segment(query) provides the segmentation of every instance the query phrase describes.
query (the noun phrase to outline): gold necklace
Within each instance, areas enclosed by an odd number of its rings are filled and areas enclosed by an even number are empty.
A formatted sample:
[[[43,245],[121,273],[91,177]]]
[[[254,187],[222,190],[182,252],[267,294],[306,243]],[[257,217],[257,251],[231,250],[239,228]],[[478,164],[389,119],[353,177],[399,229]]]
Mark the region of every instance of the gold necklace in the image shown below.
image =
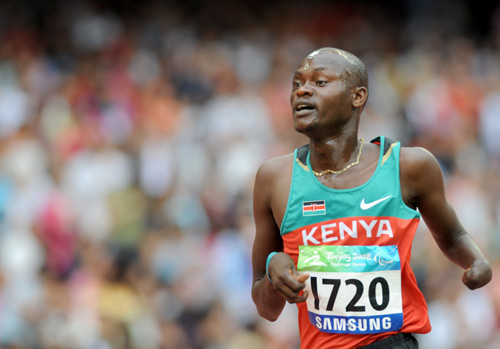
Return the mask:
[[[333,170],[329,169],[319,172],[317,172],[313,170],[313,172],[316,176],[320,177],[326,174],[330,174],[337,175],[343,173],[352,167],[358,165],[359,163],[362,150],[364,144],[364,140],[362,137],[360,140],[360,145],[356,160],[355,162],[351,163],[344,168],[340,170]]]

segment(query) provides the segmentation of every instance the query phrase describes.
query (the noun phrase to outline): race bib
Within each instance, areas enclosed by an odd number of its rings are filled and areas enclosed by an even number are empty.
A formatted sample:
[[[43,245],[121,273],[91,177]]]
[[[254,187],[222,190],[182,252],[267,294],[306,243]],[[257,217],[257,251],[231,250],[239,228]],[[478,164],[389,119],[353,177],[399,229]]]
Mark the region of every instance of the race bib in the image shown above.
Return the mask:
[[[299,246],[298,271],[310,273],[310,277],[306,282],[306,289],[309,293],[307,301],[310,322],[321,331],[331,333],[365,334],[386,332],[399,330],[402,326],[403,322],[401,288],[401,265],[397,246],[326,246]]]

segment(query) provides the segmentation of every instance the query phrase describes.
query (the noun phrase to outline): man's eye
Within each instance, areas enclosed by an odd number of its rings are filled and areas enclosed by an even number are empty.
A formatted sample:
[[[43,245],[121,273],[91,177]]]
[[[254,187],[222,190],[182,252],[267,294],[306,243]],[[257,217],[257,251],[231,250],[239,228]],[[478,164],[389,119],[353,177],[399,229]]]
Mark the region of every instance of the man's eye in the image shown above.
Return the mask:
[[[299,87],[303,84],[301,82],[297,81],[293,83],[293,86],[295,87]]]
[[[316,82],[317,87],[318,86],[322,86],[327,84],[327,81],[321,80],[320,80]]]

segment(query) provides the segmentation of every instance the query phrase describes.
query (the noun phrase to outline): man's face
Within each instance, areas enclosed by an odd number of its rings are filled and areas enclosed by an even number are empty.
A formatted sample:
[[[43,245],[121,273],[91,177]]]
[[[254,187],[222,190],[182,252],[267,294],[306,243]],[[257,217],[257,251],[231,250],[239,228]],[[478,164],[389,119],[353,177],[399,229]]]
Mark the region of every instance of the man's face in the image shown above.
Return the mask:
[[[313,53],[304,60],[294,73],[291,97],[291,104],[295,128],[298,132],[307,133],[314,131],[315,133],[322,132],[331,133],[332,129],[339,126],[351,116],[352,104],[350,90],[346,83],[344,65],[345,63],[342,57],[333,53]]]

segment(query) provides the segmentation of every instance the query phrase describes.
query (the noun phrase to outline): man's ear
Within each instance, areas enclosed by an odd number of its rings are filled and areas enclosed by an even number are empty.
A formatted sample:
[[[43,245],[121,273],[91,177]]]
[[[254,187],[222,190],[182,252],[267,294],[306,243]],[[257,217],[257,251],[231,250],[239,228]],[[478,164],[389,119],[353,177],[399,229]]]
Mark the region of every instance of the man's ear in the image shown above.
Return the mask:
[[[358,108],[364,106],[367,100],[368,96],[368,91],[366,87],[355,87],[354,89],[353,87],[352,99],[352,103],[354,108]]]

